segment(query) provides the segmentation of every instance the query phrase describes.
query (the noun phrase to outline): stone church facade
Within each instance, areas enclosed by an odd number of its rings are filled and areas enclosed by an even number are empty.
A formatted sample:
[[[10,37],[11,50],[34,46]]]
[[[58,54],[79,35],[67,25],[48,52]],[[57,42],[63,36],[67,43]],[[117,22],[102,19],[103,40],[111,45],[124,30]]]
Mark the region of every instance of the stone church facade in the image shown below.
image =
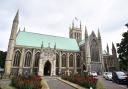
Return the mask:
[[[85,26],[85,32],[83,41],[82,39],[82,29],[81,22],[79,27],[75,26],[73,21],[71,28],[70,26],[69,31],[69,38],[42,34],[30,32],[26,32],[25,30],[21,31],[19,30],[17,33],[19,21],[19,12],[17,12],[15,17],[13,21],[11,33],[9,41],[7,55],[5,65],[5,74],[8,75],[15,75],[24,74],[22,75],[29,74],[34,74],[42,76],[47,75],[51,75],[49,76],[64,74],[70,75],[71,74],[80,73],[80,74],[86,71],[90,71],[103,72],[104,69],[102,51],[102,42],[99,30],[98,31],[98,36],[95,35],[94,31],[92,31],[91,35],[88,35],[87,29]]]
[[[112,44],[112,51],[111,49],[112,53],[111,55],[109,51],[109,47],[107,44],[107,52],[106,50],[103,54],[104,68],[104,71],[108,71],[106,72],[111,71],[119,70],[119,61],[118,61],[116,49],[113,43]]]

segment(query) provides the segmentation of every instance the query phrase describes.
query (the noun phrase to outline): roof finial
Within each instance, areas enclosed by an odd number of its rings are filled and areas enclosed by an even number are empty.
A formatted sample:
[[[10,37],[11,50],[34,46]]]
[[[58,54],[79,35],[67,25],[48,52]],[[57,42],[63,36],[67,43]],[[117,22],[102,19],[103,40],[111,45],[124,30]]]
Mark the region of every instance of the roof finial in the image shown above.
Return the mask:
[[[41,48],[43,48],[43,42],[42,40]]]
[[[25,26],[23,30],[25,33]]]
[[[56,49],[56,44],[55,42],[54,49]]]
[[[50,49],[50,43],[49,41],[48,46]]]

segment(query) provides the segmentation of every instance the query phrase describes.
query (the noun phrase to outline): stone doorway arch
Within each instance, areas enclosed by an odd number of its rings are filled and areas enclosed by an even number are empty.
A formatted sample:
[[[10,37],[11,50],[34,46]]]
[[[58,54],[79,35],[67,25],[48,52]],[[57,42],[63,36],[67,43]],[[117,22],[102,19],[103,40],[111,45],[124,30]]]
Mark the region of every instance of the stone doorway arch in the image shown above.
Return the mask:
[[[51,63],[48,61],[47,60],[44,66],[44,76],[50,76],[51,74]]]

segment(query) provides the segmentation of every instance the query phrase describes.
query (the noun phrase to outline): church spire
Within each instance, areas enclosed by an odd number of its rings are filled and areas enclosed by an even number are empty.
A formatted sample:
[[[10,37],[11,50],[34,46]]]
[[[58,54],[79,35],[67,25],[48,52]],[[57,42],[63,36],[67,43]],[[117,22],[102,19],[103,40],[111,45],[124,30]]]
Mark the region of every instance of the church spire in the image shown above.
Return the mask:
[[[88,37],[88,34],[87,29],[85,24],[85,39],[89,38]]]
[[[18,10],[13,21],[13,24],[14,22],[19,23],[19,10]]]

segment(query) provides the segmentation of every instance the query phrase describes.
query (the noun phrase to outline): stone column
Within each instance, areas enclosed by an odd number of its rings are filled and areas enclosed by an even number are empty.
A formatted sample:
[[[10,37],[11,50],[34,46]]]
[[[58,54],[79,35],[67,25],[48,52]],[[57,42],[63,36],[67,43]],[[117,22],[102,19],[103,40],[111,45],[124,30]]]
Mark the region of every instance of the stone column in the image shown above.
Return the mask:
[[[74,73],[77,73],[77,69],[76,58],[76,53],[74,53]]]
[[[61,72],[62,61],[61,57],[62,55],[60,50],[59,55],[59,75]]]
[[[25,50],[26,49],[22,48],[22,51],[20,59],[19,72],[19,74],[23,75],[22,74],[24,62],[24,58],[25,54],[24,56],[25,52]]]
[[[31,67],[31,75],[33,72],[32,73],[33,69],[33,68],[35,60],[35,49],[33,49],[32,57],[31,62],[30,69]]]
[[[56,73],[55,63],[56,64],[55,62],[57,61],[53,60],[49,62],[51,62],[51,76],[54,76]]]
[[[66,63],[67,71],[68,76],[69,74],[69,53],[67,53]]]
[[[38,73],[39,76],[43,76],[44,70],[44,66],[45,60],[43,60],[44,56],[44,53],[42,48],[41,50],[39,62],[39,66]]]

